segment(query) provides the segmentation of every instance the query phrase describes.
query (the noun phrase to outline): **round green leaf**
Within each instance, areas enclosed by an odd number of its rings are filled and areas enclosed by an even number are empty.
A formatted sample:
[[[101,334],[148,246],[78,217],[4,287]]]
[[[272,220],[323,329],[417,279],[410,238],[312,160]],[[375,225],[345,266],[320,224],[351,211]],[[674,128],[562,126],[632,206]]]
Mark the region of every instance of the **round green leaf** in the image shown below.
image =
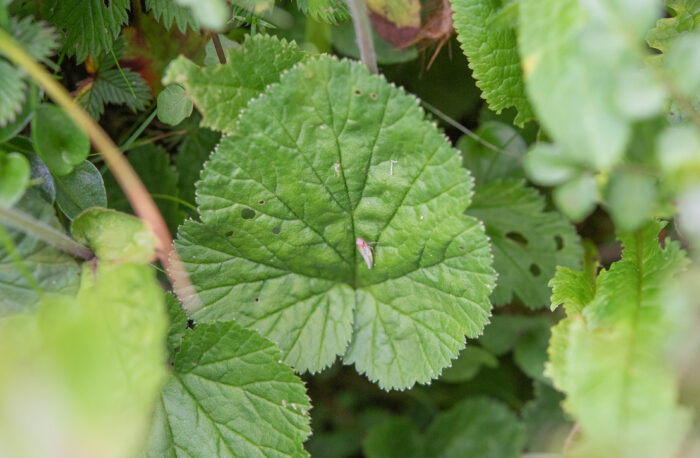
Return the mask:
[[[656,177],[644,174],[632,172],[616,172],[611,178],[605,191],[605,200],[615,224],[619,231],[633,231],[645,223],[651,216],[656,197],[657,189]]]
[[[462,213],[470,202],[471,180],[458,154],[434,125],[426,121],[417,101],[358,64],[325,57],[297,66],[246,108],[240,117],[236,133],[224,138],[204,169],[197,193],[203,224],[188,221],[181,227],[176,245],[205,306],[192,315],[200,323],[228,318],[257,330],[280,346],[285,361],[300,371],[317,372],[332,363],[338,355],[385,388],[404,388],[435,378],[464,347],[464,336],[479,336],[490,315],[489,297],[495,282],[489,246],[482,223]],[[356,237],[374,243],[373,267],[369,270],[356,246]]]
[[[193,108],[193,103],[187,96],[185,89],[181,85],[174,84],[166,87],[157,97],[157,115],[160,121],[166,124],[173,125],[177,125],[183,120],[191,115]]]
[[[0,205],[10,207],[19,200],[28,186],[30,175],[30,164],[26,157],[18,153],[6,153],[0,150]]]
[[[561,212],[574,221],[580,221],[594,210],[598,197],[597,185],[594,177],[589,175],[583,175],[558,187],[554,191],[554,200]]]
[[[104,260],[124,262],[135,262],[150,263],[155,257],[155,240],[143,221],[136,217],[110,209],[95,207],[84,211],[75,218],[71,225],[71,233],[75,240],[86,245],[92,249],[100,260]]]
[[[74,167],[85,160],[90,150],[90,141],[83,132],[68,116],[60,107],[50,104],[41,104],[37,108],[31,123],[31,132],[35,150],[43,160],[54,175],[65,175],[72,171]]]
[[[72,170],[69,174],[55,177],[54,181],[56,188],[56,202],[63,213],[70,219],[75,218],[79,213],[88,208],[93,207],[106,207],[107,203],[107,198],[102,176],[95,166],[90,161],[85,161]]]
[[[528,152],[525,158],[524,167],[529,178],[534,182],[540,185],[547,186],[551,186],[560,184],[570,180],[580,173],[580,166],[574,160],[563,153],[560,148],[555,145],[547,143],[536,143]]]

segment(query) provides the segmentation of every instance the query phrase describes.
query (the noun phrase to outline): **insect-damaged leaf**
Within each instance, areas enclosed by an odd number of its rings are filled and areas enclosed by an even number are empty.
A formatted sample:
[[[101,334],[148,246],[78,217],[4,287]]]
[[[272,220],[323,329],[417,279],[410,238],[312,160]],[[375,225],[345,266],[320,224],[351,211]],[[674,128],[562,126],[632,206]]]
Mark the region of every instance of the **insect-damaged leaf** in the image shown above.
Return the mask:
[[[317,372],[332,363],[338,354],[385,388],[405,388],[435,378],[464,345],[464,336],[479,336],[490,315],[489,297],[495,281],[488,242],[480,222],[462,213],[470,202],[471,180],[457,152],[434,126],[426,121],[417,101],[360,65],[324,57],[297,66],[242,112],[237,132],[224,138],[205,167],[196,193],[203,224],[190,221],[181,226],[176,245],[205,306],[192,315],[197,322],[235,319],[240,324],[257,330],[280,346],[284,361],[301,371]],[[374,267],[369,270],[354,244],[357,236],[375,244]]]

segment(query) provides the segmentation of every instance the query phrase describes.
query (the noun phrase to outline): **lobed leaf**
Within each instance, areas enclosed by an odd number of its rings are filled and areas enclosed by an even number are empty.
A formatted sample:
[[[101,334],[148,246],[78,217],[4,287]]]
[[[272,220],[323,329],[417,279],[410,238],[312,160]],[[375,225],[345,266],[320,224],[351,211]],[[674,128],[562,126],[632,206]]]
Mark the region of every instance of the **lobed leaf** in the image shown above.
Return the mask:
[[[358,64],[323,57],[300,65],[287,73],[241,113],[236,132],[224,138],[205,167],[196,192],[202,223],[185,222],[175,243],[205,306],[191,316],[199,322],[233,319],[264,334],[281,348],[284,360],[298,370],[316,372],[331,364],[338,354],[385,388],[405,388],[434,379],[464,345],[464,336],[479,336],[490,315],[489,295],[495,281],[488,241],[480,222],[461,213],[470,203],[471,184],[468,172],[460,166],[460,156],[433,125],[427,122],[416,101]],[[355,247],[356,236],[376,243],[373,268],[369,270]]]
[[[511,106],[516,107],[517,113],[514,124],[521,126],[535,117],[525,92],[522,68],[518,52],[515,27],[499,18],[506,2],[499,0],[451,0],[451,5],[453,12],[454,26],[463,51],[469,60],[469,65],[477,85],[482,91],[482,97],[488,102],[489,108],[498,113]]]
[[[139,74],[128,68],[112,68],[105,70],[99,70],[94,79],[81,88],[76,99],[88,112],[93,118],[98,119],[104,112],[105,104],[124,104],[134,112],[144,110],[151,99],[150,89]]]
[[[225,132],[232,132],[236,126],[236,116],[252,99],[260,95],[268,85],[278,81],[281,73],[303,59],[304,55],[298,48],[295,42],[287,42],[271,36],[257,35],[252,37],[248,36],[243,46],[237,49],[230,49],[227,64],[201,68],[183,57],[179,57],[170,64],[163,79],[164,84],[182,84],[203,116],[201,126]]]
[[[700,24],[700,0],[665,0],[666,7],[674,14],[658,20],[654,28],[650,30],[646,37],[648,44],[652,47],[657,49],[663,53],[667,52],[670,46],[678,37],[686,32],[695,30]]]
[[[151,10],[156,20],[162,23],[165,28],[169,29],[174,22],[181,33],[185,34],[188,27],[196,32],[199,28],[199,23],[190,9],[186,6],[181,5],[174,0],[146,0],[146,9]]]
[[[285,365],[281,364],[279,350],[269,341],[254,331],[244,329],[233,321],[210,324],[200,324],[186,333],[175,359],[173,372],[164,386],[156,412],[145,455],[155,457],[184,455],[195,457],[215,456],[224,457],[308,456],[301,445],[310,433],[308,410],[310,406],[303,382]]]

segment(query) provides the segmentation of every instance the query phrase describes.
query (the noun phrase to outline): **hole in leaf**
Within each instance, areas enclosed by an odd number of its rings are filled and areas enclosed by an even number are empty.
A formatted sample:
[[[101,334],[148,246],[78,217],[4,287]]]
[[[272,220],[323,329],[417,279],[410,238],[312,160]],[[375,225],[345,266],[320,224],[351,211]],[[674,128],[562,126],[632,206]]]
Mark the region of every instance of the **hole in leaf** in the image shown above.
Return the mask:
[[[266,204],[265,203],[265,200],[259,200],[259,204],[262,205]]]
[[[107,8],[111,7],[110,6],[110,1],[108,0],[103,0],[104,6]]]
[[[255,299],[255,302],[259,302],[259,298],[257,296]]]
[[[558,251],[562,250],[564,246],[564,242],[562,237],[558,235],[557,234],[554,238],[556,246],[556,250]]]
[[[356,89],[355,88],[354,93],[356,96],[360,96],[362,93],[362,91],[358,89]]]
[[[188,319],[187,322],[187,329],[194,329],[195,325],[194,321],[192,319]]]
[[[530,273],[534,276],[537,277],[541,274],[541,271],[539,267],[535,264],[531,264],[529,268]]]
[[[246,220],[250,220],[254,218],[255,216],[255,211],[249,208],[244,208],[241,212],[241,214],[242,218]]]
[[[379,96],[375,93],[370,93],[370,97],[374,100],[376,100],[378,97]]]
[[[506,234],[506,238],[507,238],[516,243],[523,246],[528,244],[528,240],[521,234],[517,232],[510,232]]]
[[[459,249],[463,251],[465,250],[465,247],[463,246],[459,246]]]
[[[226,238],[229,238],[233,236],[234,232],[233,231],[229,231],[224,234]]]
[[[271,232],[276,235],[279,235],[281,231],[281,227],[277,226],[271,229]]]

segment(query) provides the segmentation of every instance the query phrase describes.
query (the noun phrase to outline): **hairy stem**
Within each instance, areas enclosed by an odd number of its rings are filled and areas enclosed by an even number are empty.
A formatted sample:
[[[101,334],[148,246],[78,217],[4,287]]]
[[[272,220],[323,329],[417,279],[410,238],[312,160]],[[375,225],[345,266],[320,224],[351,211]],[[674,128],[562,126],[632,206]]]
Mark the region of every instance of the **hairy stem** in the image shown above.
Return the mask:
[[[201,303],[192,286],[183,264],[173,249],[171,237],[163,218],[143,183],[109,136],[73,99],[64,87],[55,80],[48,72],[23,50],[19,44],[9,35],[4,30],[0,30],[0,50],[14,63],[25,70],[72,119],[89,137],[96,150],[100,152],[125,194],[136,214],[144,221],[156,240],[156,250],[159,258],[166,270],[174,291],[187,311],[191,311],[199,307]]]
[[[348,0],[348,5],[350,9],[357,41],[362,63],[367,66],[372,74],[376,74],[378,70],[372,35],[372,31],[366,7],[365,0]]]
[[[9,208],[0,206],[0,216],[3,222],[10,226],[34,236],[74,256],[87,260],[94,258],[94,254],[91,250],[72,239],[62,232],[41,221],[37,220],[32,216],[13,208]]]
[[[217,33],[211,33],[211,38],[218,58],[220,63],[222,64],[226,64],[227,62],[222,45],[221,44],[220,39]]]

